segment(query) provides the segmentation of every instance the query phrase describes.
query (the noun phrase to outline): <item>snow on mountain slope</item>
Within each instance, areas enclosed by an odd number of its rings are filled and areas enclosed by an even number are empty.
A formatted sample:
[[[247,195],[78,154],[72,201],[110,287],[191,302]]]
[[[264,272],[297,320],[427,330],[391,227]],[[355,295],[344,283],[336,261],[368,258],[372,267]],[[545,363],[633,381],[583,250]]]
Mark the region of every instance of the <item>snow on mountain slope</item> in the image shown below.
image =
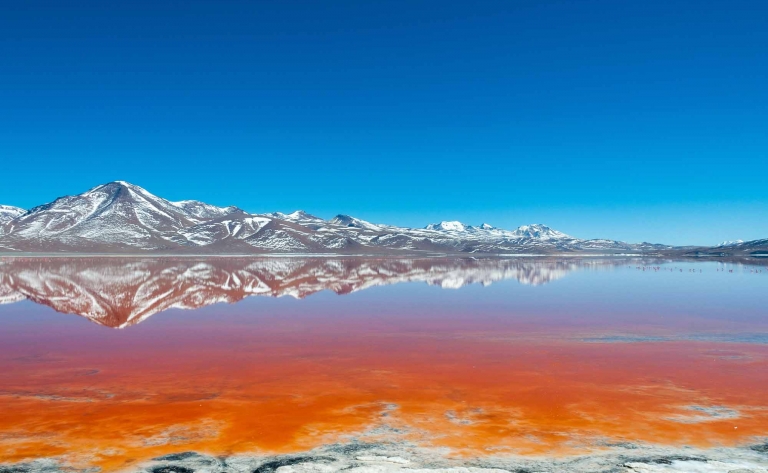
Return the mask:
[[[467,230],[467,226],[462,223],[458,221],[443,221],[436,224],[429,224],[424,229],[436,231],[457,232],[462,232]]]
[[[715,248],[719,248],[735,246],[739,245],[744,243],[744,240],[735,240],[731,241],[724,241],[719,244],[715,246]]]
[[[14,219],[19,217],[25,213],[26,211],[20,208],[11,206],[4,205],[0,205],[0,238],[9,231],[9,227],[8,223]],[[0,242],[0,251],[8,247]]]
[[[768,239],[759,239],[757,240],[743,241],[739,240],[732,242],[726,246],[718,245],[717,249],[726,248],[729,252],[736,251],[749,252],[753,254],[763,256],[768,255]]]
[[[186,201],[171,202],[171,204],[183,210],[190,219],[197,218],[200,222],[216,218],[234,214],[245,214],[245,212],[235,206],[223,207],[219,207],[194,200],[184,200]]]
[[[572,240],[575,238],[564,233],[554,230],[547,226],[542,224],[534,224],[530,225],[524,225],[519,227],[511,233],[516,237],[543,240]]]
[[[430,224],[423,228],[424,230],[435,231],[450,234],[470,234],[481,235],[490,237],[494,236],[497,237],[512,236],[512,232],[494,227],[489,224],[485,223],[478,226],[468,225],[458,221],[441,221],[443,222]]]
[[[137,250],[190,251],[201,248],[209,248],[216,252],[326,252],[355,247],[355,243],[345,235],[318,231],[295,222],[328,225],[323,220],[300,211],[289,214],[274,214],[286,220],[248,214],[235,207],[222,208],[191,200],[172,202],[156,196],[137,186],[121,181],[99,186],[79,195],[60,198],[49,204],[37,207],[25,215],[9,221],[0,240],[0,248],[33,251],[68,251],[101,252]]]
[[[364,231],[356,228],[338,227],[328,223],[320,224],[300,224],[284,221],[274,220],[260,234],[245,241],[253,247],[294,253],[298,252],[319,253],[352,252],[371,252],[361,242],[365,241]]]
[[[575,238],[546,226],[541,224],[524,225],[512,231],[499,229],[488,224],[484,223],[478,226],[467,225],[457,221],[444,221],[437,224],[430,224],[425,227],[425,230],[435,231],[450,234],[463,234],[462,236],[474,235],[486,239],[535,239],[543,241],[548,240],[574,240]]]
[[[231,215],[208,221],[180,230],[179,234],[183,236],[186,242],[196,245],[203,246],[228,239],[245,240],[254,235],[265,226],[272,221],[270,218],[242,215]]]
[[[137,186],[121,181],[116,181],[96,187],[82,194],[58,198],[51,203],[37,207],[6,224],[6,238],[23,249],[33,242],[45,248],[81,248],[90,244],[99,247],[130,247],[140,249],[159,249],[173,247],[172,240],[178,231],[202,222],[205,215],[238,211],[232,208],[223,209],[192,201],[174,203],[156,196]]]
[[[585,248],[589,246],[596,248],[603,247],[602,241],[586,245],[584,240],[580,240],[564,233],[552,229],[545,225],[539,224],[525,225],[511,231],[500,229],[486,223],[476,226],[468,225],[455,221],[445,221],[438,224],[431,224],[426,226],[422,232],[433,232],[432,236],[426,235],[438,244],[445,244],[444,238],[450,238],[454,243],[458,242],[463,251],[472,253],[517,252],[525,251],[529,252],[574,251],[581,245]],[[440,234],[444,239],[435,238],[434,234]],[[610,246],[615,249],[615,244]]]
[[[330,220],[329,223],[345,227],[356,228],[375,231],[379,231],[382,230],[383,226],[378,225],[347,215],[340,214]]]
[[[265,215],[268,217],[300,224],[321,224],[326,222],[323,219],[310,214],[302,210],[298,210],[288,214],[280,212],[273,212]]]
[[[6,205],[0,205],[0,224],[9,221],[22,215],[26,212],[25,210],[20,208]]]

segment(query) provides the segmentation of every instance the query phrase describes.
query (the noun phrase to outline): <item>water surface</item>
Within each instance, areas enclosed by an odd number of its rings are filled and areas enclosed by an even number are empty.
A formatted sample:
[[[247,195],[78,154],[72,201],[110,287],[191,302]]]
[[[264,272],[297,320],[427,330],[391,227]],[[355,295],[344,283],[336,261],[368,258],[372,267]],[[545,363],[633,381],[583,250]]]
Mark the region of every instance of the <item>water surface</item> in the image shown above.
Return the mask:
[[[214,455],[274,455],[308,451],[330,445],[393,445],[423,449],[456,461],[509,457],[559,458],[641,447],[745,448],[765,442],[768,428],[768,271],[761,259],[734,263],[621,259],[271,259],[4,258],[0,268],[0,463],[22,463],[44,458],[69,467],[131,471],[162,455],[191,451]]]

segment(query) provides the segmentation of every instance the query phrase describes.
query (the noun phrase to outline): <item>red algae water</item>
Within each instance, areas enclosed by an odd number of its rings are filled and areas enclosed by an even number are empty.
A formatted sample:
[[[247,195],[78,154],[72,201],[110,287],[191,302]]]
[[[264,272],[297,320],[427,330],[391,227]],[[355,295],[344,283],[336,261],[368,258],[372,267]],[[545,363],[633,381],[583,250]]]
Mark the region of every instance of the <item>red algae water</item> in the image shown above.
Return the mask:
[[[165,454],[190,451],[220,456],[289,454],[347,442],[405,443],[430,448],[456,459],[503,455],[567,457],[627,444],[706,448],[748,446],[768,436],[768,274],[762,265],[633,260],[424,261],[354,260],[235,260],[5,259],[0,266],[2,287],[0,313],[0,463],[15,464],[48,457],[75,468],[95,466],[108,471],[126,469]]]

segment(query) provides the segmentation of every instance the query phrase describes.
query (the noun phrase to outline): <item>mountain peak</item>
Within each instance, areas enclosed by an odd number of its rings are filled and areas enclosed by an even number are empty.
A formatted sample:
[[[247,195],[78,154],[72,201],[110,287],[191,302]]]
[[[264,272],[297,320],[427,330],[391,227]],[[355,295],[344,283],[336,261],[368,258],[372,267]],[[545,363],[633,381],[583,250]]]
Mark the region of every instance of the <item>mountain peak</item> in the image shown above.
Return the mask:
[[[724,241],[717,245],[716,248],[726,247],[735,246],[744,243],[744,240],[737,240],[729,241]]]
[[[329,223],[343,226],[347,227],[374,230],[378,230],[381,228],[377,225],[348,215],[343,214],[339,214],[331,219]]]
[[[157,196],[149,192],[145,189],[137,185],[124,181],[112,181],[92,188],[79,196],[86,197],[105,194],[113,198],[123,197],[132,198],[140,197],[145,199],[156,200],[168,201]]]
[[[466,225],[458,221],[443,221],[436,224],[429,224],[424,228],[428,230],[443,231],[448,231],[461,232],[466,231],[467,227]]]
[[[184,211],[190,218],[206,220],[233,214],[239,214],[243,215],[247,213],[236,206],[220,207],[194,200],[183,200],[185,201],[170,202],[170,204]]]
[[[357,224],[359,219],[357,219],[348,215],[342,214],[338,214],[330,220],[330,223],[347,226],[353,227]]]
[[[516,236],[522,238],[528,238],[545,240],[558,239],[572,239],[573,237],[553,229],[543,224],[522,225],[512,232]]]
[[[161,249],[175,246],[184,236],[178,232],[202,222],[236,213],[245,213],[234,207],[222,208],[196,201],[172,202],[152,194],[140,187],[125,181],[113,181],[95,187],[81,194],[61,197],[50,203],[36,207],[13,220],[13,227],[5,236],[22,243],[34,240],[54,248],[69,248],[85,240],[90,247],[112,248]]]
[[[287,214],[282,212],[273,212],[265,215],[269,217],[291,222],[298,223],[321,223],[325,221],[320,218],[308,213],[303,210],[297,210]]]
[[[297,210],[295,211],[284,215],[287,219],[296,220],[314,220],[318,221],[322,220],[322,219],[306,212],[307,211],[301,210]]]
[[[137,190],[146,192],[146,190],[141,187],[126,181],[119,180],[117,181],[112,181],[96,186],[87,192],[91,192],[97,190],[111,189],[120,188],[127,188],[133,190]]]

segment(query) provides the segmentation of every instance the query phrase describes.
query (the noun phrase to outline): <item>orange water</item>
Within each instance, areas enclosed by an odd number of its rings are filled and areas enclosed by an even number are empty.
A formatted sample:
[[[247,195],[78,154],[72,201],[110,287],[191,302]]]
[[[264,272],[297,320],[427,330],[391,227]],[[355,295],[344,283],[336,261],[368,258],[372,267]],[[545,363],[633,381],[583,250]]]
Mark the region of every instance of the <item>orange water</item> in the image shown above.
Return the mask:
[[[7,333],[0,348],[0,458],[8,463],[41,456],[60,456],[72,464],[95,464],[111,471],[166,453],[193,450],[213,454],[291,452],[334,442],[408,440],[424,446],[449,447],[452,455],[471,456],[495,453],[572,455],[622,441],[704,446],[741,444],[768,432],[768,345],[696,342],[586,343],[563,336],[563,331],[528,321],[525,328],[472,313],[446,320],[430,317],[410,330],[375,318],[334,319],[332,312],[322,317],[273,317],[261,324],[245,324],[215,315],[234,306],[219,306],[209,316],[184,323],[183,313],[175,323],[118,330],[92,326],[71,316],[50,314],[68,321],[61,326],[16,328],[12,338]],[[724,418],[703,414],[689,406],[713,407],[727,413]]]

